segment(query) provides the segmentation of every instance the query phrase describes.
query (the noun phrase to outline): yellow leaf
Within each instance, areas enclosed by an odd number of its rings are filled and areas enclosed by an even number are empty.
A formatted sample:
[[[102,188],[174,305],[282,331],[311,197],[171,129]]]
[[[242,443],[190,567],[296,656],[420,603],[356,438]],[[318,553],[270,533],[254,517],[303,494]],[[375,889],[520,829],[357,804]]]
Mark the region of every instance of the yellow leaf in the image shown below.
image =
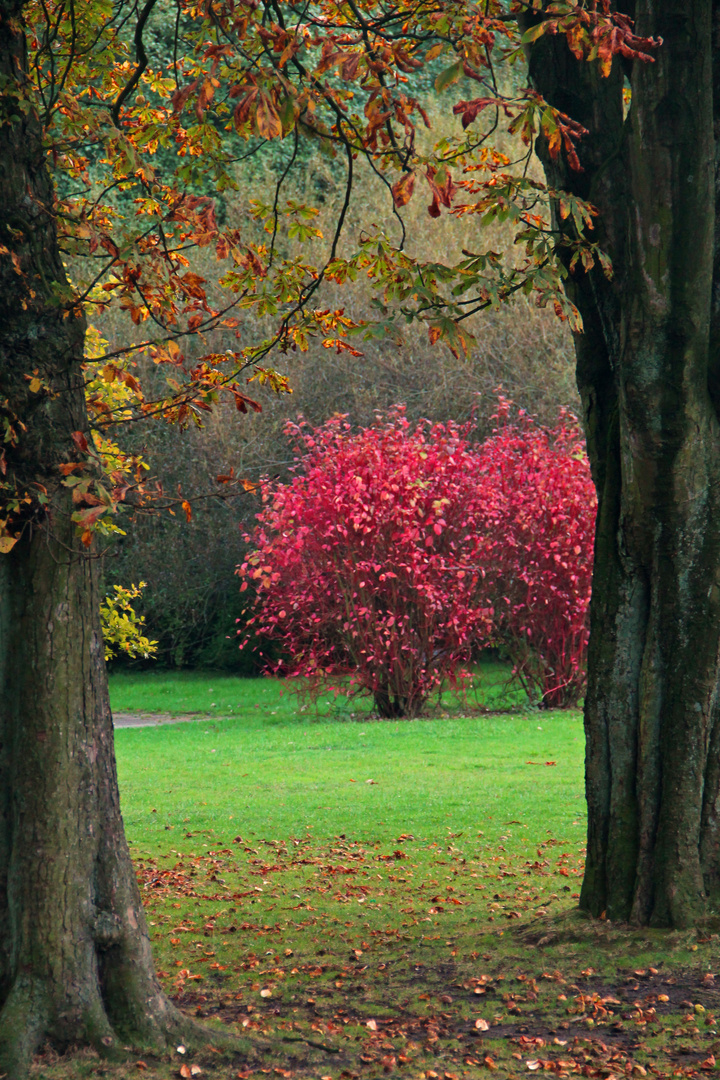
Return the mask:
[[[14,546],[18,539],[7,535],[0,536],[0,554],[8,553]]]
[[[42,383],[40,379],[36,377],[30,379],[29,388],[32,393],[37,393],[41,389]]]

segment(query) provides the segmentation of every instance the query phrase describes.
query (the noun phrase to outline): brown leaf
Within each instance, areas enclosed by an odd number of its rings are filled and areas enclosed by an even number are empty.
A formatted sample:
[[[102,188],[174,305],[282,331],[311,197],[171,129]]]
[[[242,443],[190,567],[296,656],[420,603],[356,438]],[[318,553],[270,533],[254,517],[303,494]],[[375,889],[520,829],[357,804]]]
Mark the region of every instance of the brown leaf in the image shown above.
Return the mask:
[[[342,62],[340,69],[340,73],[343,80],[347,81],[351,81],[356,77],[359,63],[361,57],[361,53],[354,53]]]
[[[394,202],[396,207],[401,207],[407,204],[411,198],[413,193],[415,181],[415,175],[412,171],[403,174],[397,182],[391,188]]]
[[[276,138],[282,135],[282,126],[280,118],[271,99],[265,93],[260,93],[258,97],[258,102],[256,115],[256,119],[258,131],[261,136],[266,139],[271,139]]]

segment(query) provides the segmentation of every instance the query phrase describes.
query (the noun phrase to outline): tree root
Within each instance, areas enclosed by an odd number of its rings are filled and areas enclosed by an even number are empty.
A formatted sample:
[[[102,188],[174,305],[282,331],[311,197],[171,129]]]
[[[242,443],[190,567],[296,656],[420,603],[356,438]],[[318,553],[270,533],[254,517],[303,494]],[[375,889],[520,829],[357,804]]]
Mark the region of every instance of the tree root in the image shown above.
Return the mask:
[[[33,1055],[39,1048],[45,1036],[50,1018],[49,1001],[35,980],[21,977],[15,982],[0,1013],[0,1077],[9,1080],[21,1080],[28,1072]]]
[[[71,1045],[89,1045],[105,1060],[122,1061],[139,1052],[151,1051],[160,1053],[181,1044],[191,1050],[209,1045],[237,1051],[243,1049],[242,1040],[232,1034],[205,1027],[184,1015],[160,992],[142,1011],[141,1022],[134,1031],[125,1029],[121,1032],[112,1025],[99,993],[93,994],[81,1006],[58,1000],[49,993],[41,980],[21,975],[14,984],[0,1012],[0,1080],[25,1080],[34,1056],[46,1040],[61,1050]]]

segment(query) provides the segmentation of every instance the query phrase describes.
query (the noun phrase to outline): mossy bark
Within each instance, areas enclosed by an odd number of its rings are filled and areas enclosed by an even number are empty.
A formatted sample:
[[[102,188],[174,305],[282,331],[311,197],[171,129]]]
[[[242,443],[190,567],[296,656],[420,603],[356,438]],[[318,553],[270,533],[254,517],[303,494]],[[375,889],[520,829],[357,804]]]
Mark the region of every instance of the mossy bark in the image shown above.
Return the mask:
[[[21,492],[46,490],[50,501],[44,510],[32,502],[21,508],[22,535],[9,554],[0,555],[0,1074],[14,1080],[25,1075],[32,1053],[48,1038],[57,1045],[90,1044],[109,1054],[128,1044],[162,1045],[192,1028],[165,997],[155,976],[140,896],[123,831],[113,747],[113,736],[98,610],[98,561],[76,537],[71,492],[60,483],[59,463],[78,456],[71,433],[88,432],[82,369],[84,318],[72,302],[59,251],[52,186],[44,162],[39,123],[22,98],[26,61],[20,3],[0,2],[0,380],[0,418],[16,430],[16,443],[5,443],[4,482]],[[36,375],[43,384],[39,391],[30,386],[29,375]]]
[[[568,288],[582,315],[585,332],[576,339],[578,385],[582,398],[589,456],[599,499],[585,721],[587,740],[588,856],[580,906],[595,915],[653,925],[682,927],[696,923],[717,901],[720,882],[720,700],[720,439],[718,378],[718,245],[716,235],[717,166],[715,158],[718,70],[713,5],[707,0],[641,0],[635,5],[636,32],[664,38],[653,63],[614,64],[610,78],[602,79],[596,65],[576,62],[561,39],[541,40],[530,53],[531,77],[550,101],[590,129],[580,151],[584,172],[573,174],[560,162],[544,161],[550,178],[592,201],[600,211],[597,239],[612,257],[615,275],[610,283],[598,271],[571,275]],[[632,103],[624,116],[622,93],[624,76],[630,77]]]

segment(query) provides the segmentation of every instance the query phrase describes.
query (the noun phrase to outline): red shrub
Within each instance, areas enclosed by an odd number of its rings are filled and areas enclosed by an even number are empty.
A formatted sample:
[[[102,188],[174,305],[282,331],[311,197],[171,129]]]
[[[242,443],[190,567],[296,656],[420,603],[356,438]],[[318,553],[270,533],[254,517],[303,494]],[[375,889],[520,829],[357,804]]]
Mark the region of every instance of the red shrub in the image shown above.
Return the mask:
[[[596,499],[579,426],[574,418],[563,414],[554,430],[539,428],[522,411],[515,422],[509,421],[510,403],[501,397],[496,432],[480,447],[480,469],[482,492],[481,530],[483,534],[482,562],[486,570],[487,597],[494,607],[494,638],[508,653],[531,698],[539,699],[546,708],[576,703],[584,690]]]
[[[290,484],[269,485],[253,541],[257,549],[238,571],[254,583],[257,593],[256,630],[277,639],[293,659],[291,671],[319,684],[346,672],[357,686],[373,694],[378,711],[385,716],[415,714],[430,693],[470,655],[474,642],[488,634],[492,613],[484,609],[481,594],[482,577],[477,559],[479,498],[476,452],[467,442],[467,430],[456,425],[422,423],[412,429],[400,408],[388,420],[354,434],[342,418],[333,419],[318,430],[289,425],[302,453],[297,459],[297,474]]]
[[[524,413],[510,423],[508,402],[500,398],[499,429],[481,447],[468,442],[468,427],[423,423],[412,429],[400,407],[386,420],[355,434],[341,417],[314,431],[304,424],[287,427],[298,446],[295,477],[290,484],[268,484],[253,541],[256,549],[238,571],[256,590],[253,632],[273,638],[293,661],[286,673],[305,676],[315,691],[338,675],[349,674],[356,687],[372,694],[381,716],[415,714],[429,695],[479,648],[498,644],[506,650],[529,694],[550,707],[575,702],[583,689],[595,500],[577,422],[564,415],[552,432],[536,427]]]

